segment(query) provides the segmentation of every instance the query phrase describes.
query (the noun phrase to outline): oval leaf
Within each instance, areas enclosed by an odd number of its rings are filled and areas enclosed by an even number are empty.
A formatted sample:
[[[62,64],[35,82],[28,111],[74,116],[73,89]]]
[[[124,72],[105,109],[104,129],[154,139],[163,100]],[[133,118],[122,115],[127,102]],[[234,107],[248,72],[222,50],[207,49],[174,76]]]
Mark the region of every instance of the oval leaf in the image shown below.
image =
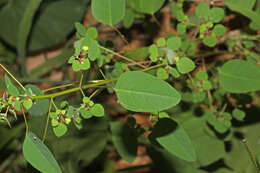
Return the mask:
[[[226,90],[233,93],[243,93],[255,91],[260,90],[260,66],[258,66],[249,62],[240,60],[231,60],[224,64],[220,71],[220,85]]]
[[[137,155],[137,136],[134,130],[130,128],[127,124],[120,122],[113,122],[111,123],[110,123],[112,135],[112,140],[118,152],[123,159],[129,162],[133,162],[135,159]]]
[[[133,0],[129,3],[132,3],[133,7],[138,11],[142,13],[153,14],[161,8],[165,1],[166,0]]]
[[[189,161],[194,161],[196,160],[196,156],[194,148],[189,137],[185,131],[184,129],[177,125],[177,123],[172,120],[168,118],[164,118],[159,120],[153,129],[151,134],[150,137],[151,140],[155,140],[168,151],[172,154],[184,160]]]
[[[62,173],[62,172],[57,162],[51,152],[47,147],[34,133],[30,132],[28,132],[26,136],[25,140],[23,144],[23,153],[26,160],[35,168],[40,171],[44,173]]]
[[[151,75],[143,72],[134,71],[130,71],[122,74],[119,78],[116,84],[115,89],[119,101],[122,106],[127,109],[132,111],[141,112],[153,112],[160,111],[171,108],[176,105],[180,102],[181,96],[177,90],[171,86],[166,82]]]
[[[125,0],[95,0],[93,1],[92,2],[91,7],[93,15],[97,20],[103,23],[111,26],[116,24],[122,20],[125,14],[125,10],[126,6]]]

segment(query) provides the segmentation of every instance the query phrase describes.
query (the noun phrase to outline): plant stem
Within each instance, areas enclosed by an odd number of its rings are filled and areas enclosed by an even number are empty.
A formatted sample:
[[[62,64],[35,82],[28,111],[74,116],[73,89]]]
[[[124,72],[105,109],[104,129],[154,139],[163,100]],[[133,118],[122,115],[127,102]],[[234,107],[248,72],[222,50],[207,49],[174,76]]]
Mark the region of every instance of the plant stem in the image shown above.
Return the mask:
[[[9,77],[10,75],[12,79],[15,80],[16,83],[25,91],[26,90],[22,84],[8,71],[1,63],[0,65],[4,70],[7,74],[8,72]]]
[[[97,93],[101,90],[99,89],[95,90],[89,97],[90,100],[93,96],[97,95],[95,94]]]
[[[28,126],[27,120],[25,114],[23,106],[21,106],[22,111],[24,120],[25,121],[26,133],[27,134],[29,129]]]
[[[257,170],[257,172],[260,172],[260,169],[258,165],[255,157],[246,139],[243,139],[242,141],[249,155],[252,162]]]
[[[83,72],[81,75],[79,87],[81,92],[83,96],[84,98],[85,96],[83,89],[82,91],[82,86],[83,76],[84,78]]]
[[[119,35],[125,43],[125,44],[129,44],[129,43],[126,39],[124,35],[115,27],[112,26],[112,27]]]
[[[163,63],[162,64],[158,64],[144,69],[140,71],[144,72],[149,71],[153,69],[154,69],[165,66],[167,65]]]
[[[81,89],[93,88],[97,87],[113,82],[117,80],[119,78],[111,78],[113,79],[104,80],[97,82],[97,83],[85,85],[80,88],[81,87],[77,87],[69,89],[55,93],[51,94],[41,95],[37,96],[33,96],[32,99],[38,99],[51,98],[55,98],[55,97],[71,93],[78,91]]]
[[[154,15],[155,14],[152,14],[152,18],[156,24],[157,24],[160,29],[161,27],[161,25],[157,19]]]
[[[58,92],[50,94],[34,96],[33,95],[32,99],[39,99],[50,98],[54,98],[63,95],[71,93],[82,90],[82,89],[93,88],[99,88],[103,86],[104,85],[114,82],[118,80],[118,78],[110,78],[112,79],[102,80],[98,81],[97,83],[89,84],[79,87],[77,87],[73,88]],[[167,65],[165,64],[157,64],[159,65],[152,66],[142,70],[140,71],[144,72],[161,67]],[[55,87],[58,88],[62,88],[59,86]]]
[[[214,109],[212,96],[210,90],[208,90],[207,93],[210,107],[210,109],[213,113]]]
[[[43,90],[45,92],[51,91],[52,90],[59,89],[71,86],[73,85],[73,83],[69,83],[71,84],[68,84],[57,86]]]
[[[140,64],[133,60],[122,55],[111,50],[99,45],[99,47],[105,51],[117,56],[129,62],[134,63],[142,68],[147,68],[141,64]]]
[[[59,110],[58,109],[55,103],[54,102],[53,97],[49,97],[51,98],[51,101],[50,101],[53,106],[54,106],[55,110]]]
[[[52,108],[53,98],[51,98],[51,101],[49,103],[49,108],[47,118],[45,127],[43,136],[42,141],[43,143],[45,141],[47,133],[49,121],[51,109]]]

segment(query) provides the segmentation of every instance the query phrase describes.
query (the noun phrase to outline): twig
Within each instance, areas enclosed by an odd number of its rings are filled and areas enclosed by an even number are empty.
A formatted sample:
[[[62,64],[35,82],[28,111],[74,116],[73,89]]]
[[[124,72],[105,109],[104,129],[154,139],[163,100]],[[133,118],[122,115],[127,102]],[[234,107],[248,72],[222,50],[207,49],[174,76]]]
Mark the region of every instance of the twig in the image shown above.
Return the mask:
[[[147,68],[141,64],[139,64],[135,61],[122,55],[111,50],[99,45],[99,47],[105,51],[117,56],[129,62],[134,63],[142,68]]]
[[[29,129],[27,121],[24,110],[23,106],[21,106],[22,111],[25,123],[26,130],[26,134],[27,134]]]
[[[258,165],[255,157],[246,139],[243,139],[242,141],[250,157],[251,161],[254,165],[257,170],[257,172],[260,172],[260,169]]]
[[[26,90],[22,84],[8,71],[1,63],[0,65],[4,70],[5,72],[9,74],[9,77],[10,75],[12,79],[15,80],[16,84],[17,83],[25,92]]]
[[[45,127],[43,136],[42,141],[43,143],[45,141],[47,133],[49,121],[51,109],[52,107],[53,98],[51,98],[51,101],[49,103],[49,108],[47,118]]]
[[[127,41],[125,37],[116,27],[112,26],[111,26],[119,35],[125,43],[125,44],[129,44],[129,42]]]

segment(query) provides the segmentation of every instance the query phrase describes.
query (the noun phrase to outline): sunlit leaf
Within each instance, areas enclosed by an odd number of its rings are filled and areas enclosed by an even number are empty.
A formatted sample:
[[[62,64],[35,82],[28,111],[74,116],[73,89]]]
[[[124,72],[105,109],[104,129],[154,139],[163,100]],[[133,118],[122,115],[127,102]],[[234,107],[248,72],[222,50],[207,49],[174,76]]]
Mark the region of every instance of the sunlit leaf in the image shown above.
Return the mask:
[[[105,24],[112,26],[116,24],[122,20],[125,14],[126,3],[125,0],[93,0],[91,4],[91,7],[93,15],[97,20]]]
[[[140,12],[142,13],[153,14],[161,8],[165,1],[166,0],[131,0],[130,3],[131,4],[133,5],[134,9],[135,9]]]
[[[120,104],[126,109],[138,112],[149,112],[160,111],[171,108],[176,105],[180,102],[181,97],[178,91],[164,81],[144,72],[140,72],[134,71],[136,72],[126,72],[121,75],[118,80],[116,84],[115,89]]]

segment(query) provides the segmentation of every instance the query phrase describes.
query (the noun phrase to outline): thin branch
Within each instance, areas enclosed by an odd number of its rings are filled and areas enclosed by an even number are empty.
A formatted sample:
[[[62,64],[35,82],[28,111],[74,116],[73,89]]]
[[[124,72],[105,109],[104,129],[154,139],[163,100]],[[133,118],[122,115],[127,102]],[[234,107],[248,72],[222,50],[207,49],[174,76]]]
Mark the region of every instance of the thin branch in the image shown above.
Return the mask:
[[[4,70],[5,72],[9,74],[9,77],[10,75],[12,79],[15,80],[16,84],[17,83],[25,92],[26,90],[22,84],[8,71],[1,63],[0,65]]]
[[[257,170],[257,172],[260,172],[260,169],[258,165],[255,157],[246,139],[243,139],[242,141],[249,155],[252,162]]]
[[[25,124],[26,130],[26,134],[27,134],[29,129],[26,117],[23,106],[21,106],[22,111]]]
[[[146,68],[144,65],[140,64],[139,64],[135,61],[122,55],[111,50],[99,45],[99,47],[105,51],[117,56],[129,62],[134,63],[140,67],[142,68]]]
[[[78,91],[82,88],[82,89],[93,88],[98,88],[103,87],[101,86],[115,81],[119,78],[111,78],[113,79],[106,80],[102,80],[96,83],[92,84],[85,85],[80,88],[81,87],[77,87],[69,89],[55,93],[43,95],[35,96],[32,97],[32,99],[40,99],[49,98],[53,98],[63,95],[71,93]]]
[[[44,142],[46,138],[48,128],[50,115],[51,110],[53,101],[53,98],[51,98],[51,101],[49,103],[49,108],[47,118],[45,127],[43,136],[42,141]]]
[[[125,37],[116,27],[112,26],[111,26],[119,35],[125,43],[125,44],[129,44],[129,42],[127,41]]]
[[[47,92],[52,90],[59,89],[67,87],[74,85],[75,84],[71,83],[69,84],[68,84],[57,86],[43,90],[43,92]]]

